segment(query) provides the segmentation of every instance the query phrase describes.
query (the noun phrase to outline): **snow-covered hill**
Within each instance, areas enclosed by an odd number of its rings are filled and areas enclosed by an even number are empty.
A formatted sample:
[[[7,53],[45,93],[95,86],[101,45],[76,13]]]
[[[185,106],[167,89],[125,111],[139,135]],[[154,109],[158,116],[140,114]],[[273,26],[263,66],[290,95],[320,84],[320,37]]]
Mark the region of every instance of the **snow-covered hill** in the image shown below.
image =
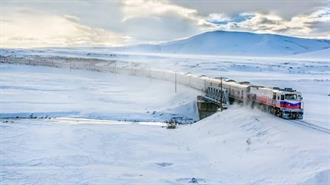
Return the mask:
[[[321,50],[320,50],[304,53],[296,55],[295,57],[302,58],[319,59],[328,59],[330,62],[330,48],[325,49]]]
[[[262,56],[283,56],[321,50],[330,48],[330,41],[328,40],[308,39],[293,37],[271,34],[260,34],[244,32],[212,31],[214,32],[208,32],[193,36],[189,38],[155,45],[141,45],[118,48],[116,50],[136,52],[155,52],[159,53],[194,54],[226,55]]]
[[[93,184],[97,185],[114,184],[144,184],[167,185],[189,185],[193,184],[216,185],[286,185],[324,185],[329,184],[329,135],[318,131],[300,126],[259,111],[237,106],[214,115],[196,124],[181,126],[177,129],[170,130],[156,126],[150,126],[134,124],[118,124],[108,120],[103,124],[98,124],[99,120],[69,121],[56,119],[46,120],[17,120],[7,123],[0,122],[0,164],[1,184],[30,185],[48,185],[59,184],[72,185]]]

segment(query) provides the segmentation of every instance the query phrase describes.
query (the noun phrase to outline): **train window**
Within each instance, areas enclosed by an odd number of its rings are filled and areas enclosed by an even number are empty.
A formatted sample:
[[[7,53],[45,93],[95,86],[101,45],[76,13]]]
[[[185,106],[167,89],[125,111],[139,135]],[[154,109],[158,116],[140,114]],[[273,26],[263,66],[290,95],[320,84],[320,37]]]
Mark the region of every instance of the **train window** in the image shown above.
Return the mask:
[[[297,99],[297,95],[295,94],[285,94],[285,99],[288,100],[296,100]]]
[[[281,95],[281,100],[284,100],[284,95]]]
[[[277,94],[273,93],[273,100],[276,100],[276,95]]]

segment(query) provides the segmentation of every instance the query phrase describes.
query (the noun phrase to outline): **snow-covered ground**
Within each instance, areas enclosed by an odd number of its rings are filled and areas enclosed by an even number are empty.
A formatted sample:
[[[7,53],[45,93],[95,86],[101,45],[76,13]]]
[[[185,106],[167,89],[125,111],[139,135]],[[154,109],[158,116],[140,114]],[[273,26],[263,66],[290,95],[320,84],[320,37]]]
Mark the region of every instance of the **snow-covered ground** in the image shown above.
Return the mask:
[[[58,114],[56,119],[4,120],[0,123],[0,184],[95,184],[99,185],[110,184],[191,184],[196,181],[200,184],[275,185],[330,185],[330,135],[326,133],[302,125],[295,121],[281,119],[255,109],[233,105],[224,111],[191,125],[180,125],[178,129],[170,130],[161,127],[162,124],[146,122],[139,123],[114,121],[125,116],[144,121],[162,121],[161,113],[192,115],[194,110],[188,108],[199,92],[179,85],[179,92],[175,94],[173,83],[151,79],[114,74],[51,68],[0,64],[0,110],[3,114],[25,112],[44,112]],[[330,63],[326,60],[275,58],[192,56],[128,54],[112,54],[91,50],[88,55],[82,50],[65,50],[61,56],[90,57],[103,58],[148,68],[166,69],[210,76],[225,76],[240,81],[249,81],[263,85],[286,87],[292,87],[304,93],[305,113],[304,121],[324,127],[330,128]],[[43,52],[42,56],[57,55],[55,50]],[[35,53],[23,51],[20,55]]]
[[[0,124],[1,131],[0,140],[0,171],[2,184],[28,185],[83,184],[103,185],[108,184],[191,184],[193,178],[197,179],[198,184],[243,184],[263,185],[268,184],[291,184],[308,185],[312,184],[325,185],[329,183],[330,142],[329,135],[321,132],[303,127],[258,111],[247,109],[243,107],[231,107],[230,110],[220,113],[194,124],[186,126],[181,126],[177,129],[170,130],[156,126],[149,126],[133,124],[117,124],[112,121],[102,124],[97,124],[92,120],[86,121],[81,124],[54,119],[50,120],[18,120]]]
[[[309,52],[301,54],[296,55],[296,57],[303,58],[318,59],[326,59],[330,60],[330,48],[326,48],[328,49],[316,50],[318,51]]]
[[[105,73],[77,70],[61,69],[45,67],[12,65],[0,65],[0,117],[13,117],[20,116],[27,117],[33,114],[39,117],[52,116],[58,116],[120,120],[153,121],[163,121],[168,120],[172,117],[179,116],[192,121],[197,120],[196,110],[194,104],[196,97],[202,93],[183,86],[178,85],[176,94],[174,84],[169,82],[151,79],[109,73]]]

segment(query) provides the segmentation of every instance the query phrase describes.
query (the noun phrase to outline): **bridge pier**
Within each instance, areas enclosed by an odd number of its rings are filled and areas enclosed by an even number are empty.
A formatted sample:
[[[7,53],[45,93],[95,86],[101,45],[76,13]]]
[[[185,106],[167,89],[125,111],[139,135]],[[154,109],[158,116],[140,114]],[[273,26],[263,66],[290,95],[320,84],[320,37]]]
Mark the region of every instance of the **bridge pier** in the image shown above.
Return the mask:
[[[207,102],[203,96],[198,96],[197,99],[197,106],[200,120],[205,118],[217,112],[220,107],[218,104],[208,101]]]

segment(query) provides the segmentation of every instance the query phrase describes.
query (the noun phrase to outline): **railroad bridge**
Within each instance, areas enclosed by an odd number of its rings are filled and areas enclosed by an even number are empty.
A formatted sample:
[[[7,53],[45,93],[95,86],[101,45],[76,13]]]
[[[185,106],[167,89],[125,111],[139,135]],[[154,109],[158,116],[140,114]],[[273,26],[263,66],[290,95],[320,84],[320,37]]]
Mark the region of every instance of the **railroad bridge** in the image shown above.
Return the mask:
[[[199,120],[207,117],[211,115],[220,110],[221,111],[228,108],[229,100],[228,91],[225,89],[220,85],[220,87],[208,87],[205,92],[205,95],[198,96],[197,99],[197,104],[199,116]]]

